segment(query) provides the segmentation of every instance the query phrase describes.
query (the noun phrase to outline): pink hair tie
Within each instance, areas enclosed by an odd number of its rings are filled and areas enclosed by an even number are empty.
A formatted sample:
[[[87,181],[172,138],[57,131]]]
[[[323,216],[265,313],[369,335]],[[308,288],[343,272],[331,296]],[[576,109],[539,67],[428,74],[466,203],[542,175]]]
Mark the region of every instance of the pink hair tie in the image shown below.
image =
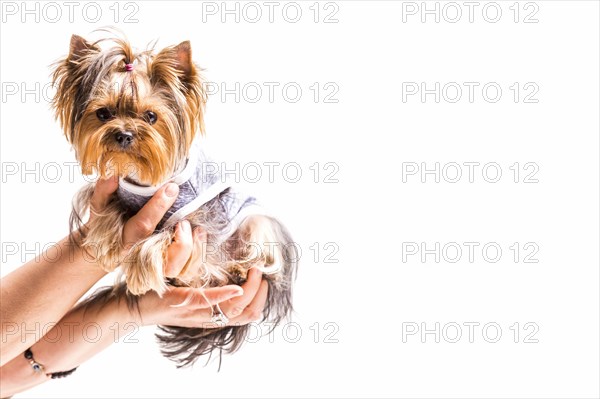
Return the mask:
[[[125,65],[126,72],[127,71],[133,71],[134,67],[132,63],[129,63]]]

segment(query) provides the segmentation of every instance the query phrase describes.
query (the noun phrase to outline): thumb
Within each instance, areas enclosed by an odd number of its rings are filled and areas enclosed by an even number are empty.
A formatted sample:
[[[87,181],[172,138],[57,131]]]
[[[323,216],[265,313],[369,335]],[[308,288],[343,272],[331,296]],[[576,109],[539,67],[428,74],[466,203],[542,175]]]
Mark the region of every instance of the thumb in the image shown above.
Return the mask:
[[[130,219],[126,224],[124,230],[124,240],[128,243],[134,243],[151,235],[154,230],[166,212],[173,204],[177,198],[179,187],[175,184],[169,183],[159,189],[149,201],[141,208],[139,212]]]
[[[115,176],[104,179],[100,179],[96,182],[92,196],[90,202],[91,210],[92,210],[91,214],[102,211],[105,207],[110,197],[116,190],[118,186],[118,178]]]

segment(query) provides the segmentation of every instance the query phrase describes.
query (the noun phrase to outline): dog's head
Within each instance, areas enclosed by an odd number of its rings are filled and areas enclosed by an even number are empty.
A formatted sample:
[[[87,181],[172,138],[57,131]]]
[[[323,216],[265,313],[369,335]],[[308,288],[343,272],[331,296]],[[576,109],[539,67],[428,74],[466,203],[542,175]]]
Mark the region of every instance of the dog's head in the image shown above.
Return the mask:
[[[198,67],[192,62],[190,42],[186,41],[174,46],[168,47],[156,53],[151,50],[136,53],[124,39],[106,39],[91,43],[74,34],[71,39],[69,55],[57,63],[53,76],[53,83],[57,88],[53,106],[66,136],[74,148],[84,174],[98,173],[103,177],[114,175],[133,177],[140,184],[155,185],[170,177],[186,158],[195,134],[203,131],[203,118],[206,96]]]

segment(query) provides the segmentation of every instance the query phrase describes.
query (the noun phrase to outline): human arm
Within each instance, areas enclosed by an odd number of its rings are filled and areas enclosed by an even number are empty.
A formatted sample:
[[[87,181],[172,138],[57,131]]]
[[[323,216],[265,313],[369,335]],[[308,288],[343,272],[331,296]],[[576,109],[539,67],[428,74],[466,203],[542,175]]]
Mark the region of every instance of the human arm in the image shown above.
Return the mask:
[[[74,305],[106,272],[100,269],[89,254],[85,253],[81,247],[71,245],[66,237],[50,250],[58,253],[39,256],[9,274],[0,280],[0,322],[2,339],[0,343],[0,367],[19,355],[41,338],[40,334],[26,334],[27,331],[42,331],[48,326],[59,321]],[[127,222],[124,229],[124,247],[128,243],[134,243],[150,234],[160,219],[177,198],[178,187],[172,184],[162,187],[141,211]],[[97,181],[92,199],[92,209],[103,209],[111,194],[117,189],[118,182],[115,178]]]
[[[248,280],[242,287],[232,286],[206,289],[203,296],[198,289],[173,287],[161,298],[154,292],[150,292],[139,299],[139,313],[128,308],[125,300],[119,301],[114,296],[102,306],[92,301],[87,306],[80,304],[63,317],[41,340],[39,335],[30,343],[21,343],[21,350],[10,361],[0,368],[0,397],[5,397],[32,387],[50,379],[47,374],[69,370],[98,353],[124,334],[131,333],[131,329],[144,325],[155,324],[196,327],[210,321],[212,310],[206,303],[206,297],[212,304],[220,302],[221,309],[230,316],[230,324],[246,324],[260,317],[267,298],[267,285],[258,271],[251,271]],[[176,226],[174,240],[167,250],[167,260],[164,272],[166,277],[178,277],[190,259],[191,264],[199,260],[206,237],[197,228],[192,232],[188,222],[182,222]],[[170,204],[159,191],[147,205],[125,225],[124,236],[128,243],[134,243],[151,233]],[[111,187],[108,182],[101,182],[92,199],[94,209],[101,210],[116,186]],[[24,350],[30,347],[36,361],[45,366],[44,372],[36,373],[23,355]],[[56,283],[60,290],[48,295],[48,301],[63,301],[64,287],[72,282],[59,278]],[[103,332],[99,340],[86,340],[87,334],[95,334],[98,330]],[[84,266],[92,263],[84,260]],[[90,287],[96,280],[90,279]],[[241,292],[241,296],[232,296]]]
[[[161,298],[154,292],[148,293],[139,298],[139,311],[129,308],[125,300],[116,296],[111,297],[106,303],[93,302],[80,304],[70,312],[40,340],[31,347],[36,361],[45,366],[42,372],[34,372],[27,359],[22,355],[0,368],[0,397],[6,397],[33,387],[49,380],[48,374],[72,369],[128,334],[142,326],[157,324],[195,327],[202,326],[211,327],[211,306],[218,302],[225,313],[234,313],[234,308],[247,304],[240,314],[229,321],[230,325],[242,325],[256,320],[260,317],[267,298],[267,285],[262,279],[261,273],[252,271],[249,276],[248,281],[241,287],[233,285],[206,289],[201,294],[201,289],[172,287]]]

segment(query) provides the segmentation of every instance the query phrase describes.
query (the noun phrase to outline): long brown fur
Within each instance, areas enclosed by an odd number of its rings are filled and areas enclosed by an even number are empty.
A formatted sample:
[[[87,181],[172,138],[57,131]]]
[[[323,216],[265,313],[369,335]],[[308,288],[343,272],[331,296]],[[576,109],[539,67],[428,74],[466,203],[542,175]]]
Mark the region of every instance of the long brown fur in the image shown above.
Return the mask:
[[[112,39],[114,46],[102,51],[98,45],[108,40],[101,40],[91,44],[74,34],[71,40],[69,57],[57,63],[53,76],[53,84],[58,88],[52,104],[67,138],[74,148],[83,173],[88,175],[97,172],[103,177],[115,174],[125,176],[133,172],[138,173],[140,183],[154,185],[166,180],[187,155],[196,131],[203,132],[203,119],[206,95],[199,70],[191,60],[191,47],[188,41],[164,49],[155,55],[151,50],[135,53],[124,39]],[[130,130],[141,137],[126,153],[120,151],[109,139],[115,130]],[[101,123],[95,115],[96,110],[106,106],[113,107],[119,116],[106,123]],[[151,110],[159,116],[156,126],[140,122],[146,110]],[[127,73],[125,64],[138,63],[133,71]]]
[[[96,173],[103,177],[114,175],[135,179],[140,185],[156,185],[171,177],[187,158],[195,135],[204,131],[203,117],[206,98],[200,70],[192,61],[190,42],[165,48],[156,54],[151,50],[135,52],[125,39],[118,38],[90,43],[75,34],[71,40],[69,55],[56,64],[53,79],[57,89],[53,105],[66,137],[73,146],[84,174]],[[123,228],[130,215],[115,193],[103,210],[89,209],[93,184],[81,190],[75,198],[71,221],[72,240],[94,256],[100,267],[109,272],[121,265],[122,283],[111,289],[105,289],[88,299],[88,303],[102,303],[112,296],[125,297],[134,307],[138,296],[151,289],[161,293],[171,284],[201,288],[244,283],[247,270],[253,267],[272,268],[278,272],[266,276],[270,290],[262,318],[276,325],[292,313],[292,284],[297,264],[296,247],[286,229],[277,219],[266,216],[248,216],[231,236],[227,233],[229,222],[223,204],[230,191],[225,191],[186,218],[194,226],[207,231],[208,243],[219,249],[206,254],[195,270],[188,270],[185,277],[167,280],[162,273],[166,250],[173,237],[173,228],[163,229],[125,251],[122,234]],[[158,338],[164,355],[184,366],[194,363],[198,357],[213,352],[234,352],[242,345],[248,331],[248,326],[231,326],[210,329],[161,326]],[[136,139],[131,149],[119,148],[111,138],[117,130],[134,132]],[[95,112],[102,108],[110,109],[114,116],[110,120],[100,121]],[[156,123],[149,123],[146,116],[149,109],[158,116]],[[84,225],[85,214],[94,212],[93,220]],[[134,64],[133,71],[127,71],[125,64]],[[110,48],[100,48],[108,43]]]

